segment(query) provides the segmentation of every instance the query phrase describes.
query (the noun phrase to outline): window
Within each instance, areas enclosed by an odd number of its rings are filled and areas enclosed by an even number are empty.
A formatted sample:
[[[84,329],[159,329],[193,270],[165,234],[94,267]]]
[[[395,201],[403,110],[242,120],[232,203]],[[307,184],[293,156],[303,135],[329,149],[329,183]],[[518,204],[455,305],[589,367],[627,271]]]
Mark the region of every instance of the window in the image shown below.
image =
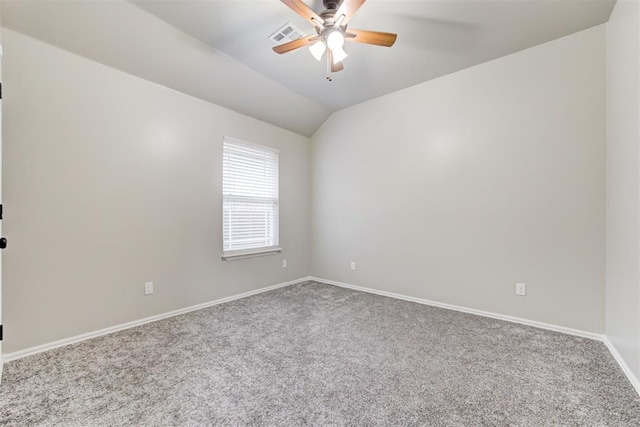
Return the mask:
[[[278,183],[279,155],[277,150],[236,140],[225,136],[223,147],[223,259],[229,260],[280,252],[278,230]]]

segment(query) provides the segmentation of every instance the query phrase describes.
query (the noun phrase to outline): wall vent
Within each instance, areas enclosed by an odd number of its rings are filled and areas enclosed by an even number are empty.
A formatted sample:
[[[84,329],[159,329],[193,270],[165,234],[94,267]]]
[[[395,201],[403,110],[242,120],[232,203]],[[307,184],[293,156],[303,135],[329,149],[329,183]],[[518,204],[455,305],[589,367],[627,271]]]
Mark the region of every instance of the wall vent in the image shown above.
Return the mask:
[[[296,40],[302,37],[302,32],[290,23],[287,23],[282,27],[271,35],[270,34],[269,38],[272,42],[277,45]]]

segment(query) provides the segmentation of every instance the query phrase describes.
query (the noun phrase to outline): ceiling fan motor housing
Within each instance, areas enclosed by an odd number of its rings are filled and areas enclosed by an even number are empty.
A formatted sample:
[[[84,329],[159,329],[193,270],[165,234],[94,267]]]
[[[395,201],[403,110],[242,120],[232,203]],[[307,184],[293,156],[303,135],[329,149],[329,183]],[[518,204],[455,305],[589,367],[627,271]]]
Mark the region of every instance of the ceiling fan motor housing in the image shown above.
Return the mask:
[[[326,9],[328,10],[332,10],[334,11],[338,9],[338,8],[342,2],[342,0],[323,0],[323,4]]]

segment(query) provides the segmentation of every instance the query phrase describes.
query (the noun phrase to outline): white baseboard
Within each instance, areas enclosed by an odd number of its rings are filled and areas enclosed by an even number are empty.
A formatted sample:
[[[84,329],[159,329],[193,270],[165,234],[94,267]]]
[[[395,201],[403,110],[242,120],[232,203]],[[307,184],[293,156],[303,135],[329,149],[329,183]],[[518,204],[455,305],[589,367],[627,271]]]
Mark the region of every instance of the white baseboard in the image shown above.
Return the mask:
[[[568,328],[536,321],[509,316],[460,306],[448,304],[400,294],[368,288],[336,281],[313,277],[308,279],[315,281],[355,290],[407,301],[472,314],[521,324],[563,333],[586,338],[602,341],[603,335],[595,333]]]
[[[309,280],[311,280],[310,276],[278,284],[243,293],[203,303],[161,314],[110,327],[87,333],[25,349],[11,353],[5,354],[2,358],[4,363],[50,350],[60,347],[76,343],[93,338],[164,319],[180,315],[212,306],[244,298]]]
[[[633,386],[638,394],[640,395],[640,382],[633,373],[608,337],[605,334],[603,341],[615,359],[618,364]]]

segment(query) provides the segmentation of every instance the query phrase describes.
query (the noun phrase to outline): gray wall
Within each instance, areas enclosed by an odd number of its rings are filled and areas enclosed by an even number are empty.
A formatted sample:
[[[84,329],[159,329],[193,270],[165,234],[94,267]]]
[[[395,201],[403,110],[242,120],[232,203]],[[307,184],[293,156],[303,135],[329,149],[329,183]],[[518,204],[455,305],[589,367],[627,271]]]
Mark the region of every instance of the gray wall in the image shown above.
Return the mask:
[[[124,73],[5,29],[3,33],[4,55],[4,176],[5,234],[12,248],[4,252],[3,292],[6,353],[196,304],[306,276],[309,270],[308,230],[309,216],[309,139]],[[223,134],[280,149],[281,172],[280,240],[283,254],[231,262],[221,262],[221,159]],[[154,281],[156,291],[151,297],[143,294],[144,281]],[[283,269],[281,259],[288,258],[289,268]]]
[[[607,253],[606,300],[606,334],[614,346],[636,377],[640,378],[640,187],[640,6],[637,1],[618,0],[607,26],[607,232],[606,249]]]
[[[599,333],[603,332],[605,198],[605,26],[600,26],[334,113],[312,138],[313,173],[312,178],[312,275],[402,294]],[[527,297],[515,296],[515,282],[527,283]],[[357,271],[350,271],[350,261],[357,261]]]

